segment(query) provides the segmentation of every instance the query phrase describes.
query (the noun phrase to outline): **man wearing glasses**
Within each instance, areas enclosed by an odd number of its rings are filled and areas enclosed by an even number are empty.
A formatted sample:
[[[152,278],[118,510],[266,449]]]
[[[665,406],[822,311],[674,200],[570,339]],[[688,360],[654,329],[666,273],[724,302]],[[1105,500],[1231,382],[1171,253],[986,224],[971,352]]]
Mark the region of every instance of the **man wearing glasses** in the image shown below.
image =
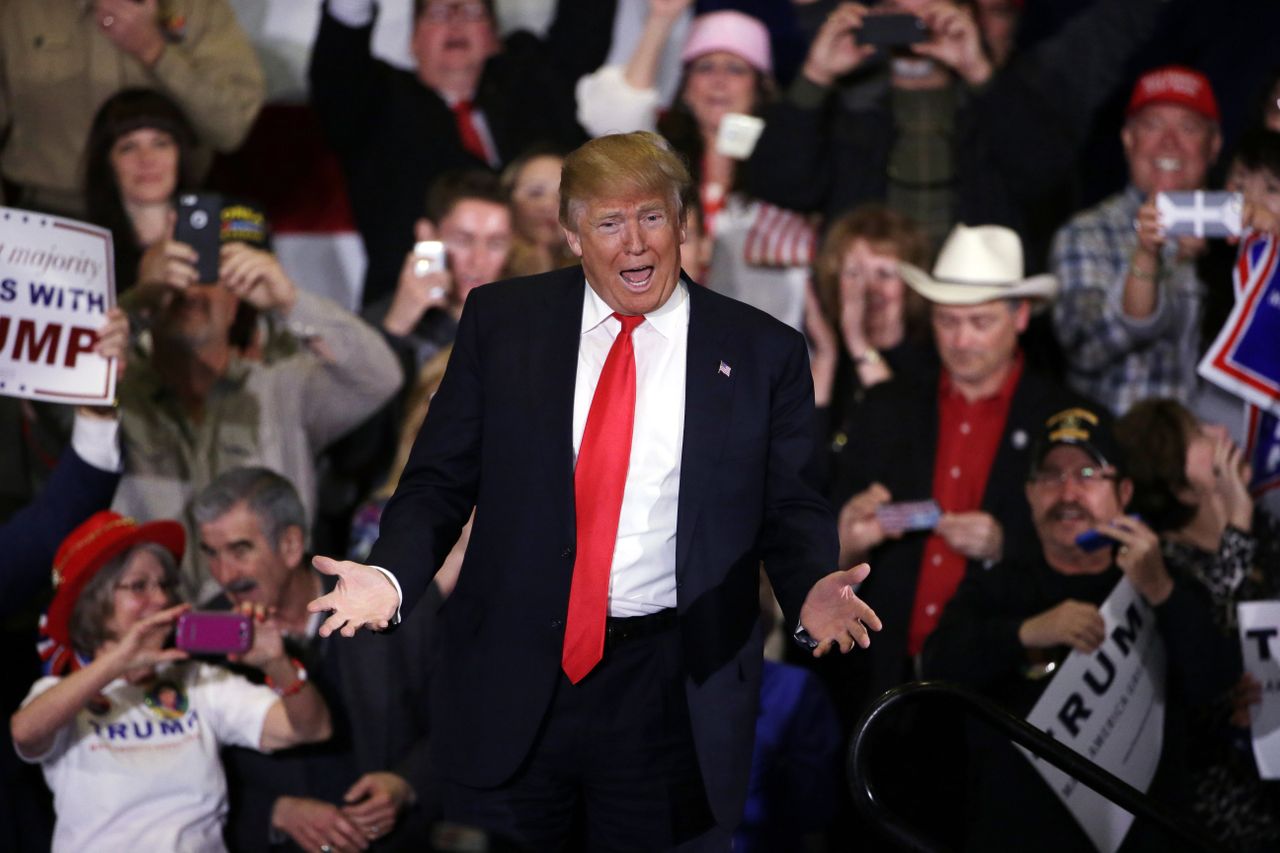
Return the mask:
[[[480,168],[498,169],[530,146],[542,143],[570,149],[585,139],[576,119],[571,78],[560,70],[555,52],[528,33],[517,33],[502,41],[498,39],[492,0],[415,0],[411,48],[416,67],[411,71],[395,68],[371,55],[374,14],[374,0],[328,0],[311,56],[310,79],[312,99],[328,139],[342,163],[356,223],[369,258],[362,300],[367,305],[393,292],[404,255],[409,251],[422,200],[437,176],[449,171]]]
[[[1020,717],[1028,714],[1049,682],[1045,677],[1071,649],[1092,654],[1105,640],[1105,626],[1098,607],[1125,577],[1152,609],[1168,655],[1162,759],[1147,793],[1169,805],[1185,805],[1190,791],[1183,766],[1188,708],[1220,696],[1240,674],[1238,649],[1214,627],[1208,589],[1192,578],[1172,575],[1165,566],[1156,534],[1138,518],[1123,513],[1134,491],[1100,408],[1073,407],[1048,417],[1041,431],[1024,491],[1042,551],[1030,559],[1010,560],[989,571],[969,574],[960,586],[924,649],[924,675],[969,684]],[[970,725],[967,734],[971,805],[966,838],[973,849],[1081,850],[1091,846],[1084,833],[1029,762],[997,734]],[[1175,839],[1163,838],[1141,820],[1132,827],[1123,849],[1178,849]]]

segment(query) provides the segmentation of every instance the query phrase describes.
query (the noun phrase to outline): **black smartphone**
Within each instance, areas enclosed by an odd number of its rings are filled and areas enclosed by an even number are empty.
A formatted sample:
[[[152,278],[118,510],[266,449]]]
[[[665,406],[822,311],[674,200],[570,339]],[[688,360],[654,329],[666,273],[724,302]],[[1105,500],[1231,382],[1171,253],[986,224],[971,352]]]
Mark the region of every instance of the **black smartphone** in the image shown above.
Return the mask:
[[[902,13],[870,14],[864,17],[860,28],[855,35],[857,42],[861,44],[894,47],[909,45],[926,41],[929,37],[929,30],[922,19],[913,15]]]
[[[174,233],[174,240],[190,245],[197,253],[197,282],[203,284],[213,284],[219,280],[219,258],[221,243],[221,226],[223,198],[217,193],[185,193],[178,196],[176,208],[177,216]]]

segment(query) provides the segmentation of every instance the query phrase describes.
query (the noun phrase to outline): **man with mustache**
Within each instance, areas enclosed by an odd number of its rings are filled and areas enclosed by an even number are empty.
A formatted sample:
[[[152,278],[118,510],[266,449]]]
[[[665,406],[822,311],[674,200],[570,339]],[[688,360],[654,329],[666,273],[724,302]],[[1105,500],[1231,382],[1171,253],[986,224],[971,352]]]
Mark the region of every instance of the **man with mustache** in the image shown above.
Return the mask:
[[[285,648],[308,678],[320,689],[333,713],[335,734],[327,743],[271,755],[231,748],[226,759],[232,806],[226,837],[234,850],[270,850],[291,840],[302,849],[357,850],[384,839],[377,849],[420,849],[428,818],[427,729],[422,699],[428,675],[428,639],[439,597],[434,587],[427,589],[428,605],[415,611],[392,637],[323,640],[316,635],[320,622],[307,611],[307,602],[333,586],[307,563],[307,520],[299,495],[287,478],[264,468],[248,467],[228,470],[204,489],[193,502],[201,558],[225,594],[213,606],[254,607],[275,615],[284,629]]]
[[[1129,185],[1124,191],[1077,215],[1055,235],[1051,264],[1063,288],[1054,312],[1054,330],[1066,356],[1068,385],[1106,405],[1116,415],[1122,414],[1136,401],[1152,397],[1171,397],[1186,403],[1196,385],[1196,365],[1201,352],[1200,326],[1205,287],[1196,274],[1195,259],[1205,248],[1204,240],[1190,237],[1165,238],[1155,206],[1156,193],[1201,189],[1221,146],[1218,107],[1207,77],[1192,69],[1172,65],[1144,73],[1133,90],[1121,136],[1129,171]]]
[[[574,46],[556,49],[523,32],[499,40],[492,0],[415,0],[411,48],[416,68],[403,71],[375,58],[370,50],[375,12],[373,0],[329,0],[325,7],[310,66],[311,95],[329,141],[341,160],[356,223],[369,259],[362,298],[367,306],[393,292],[404,254],[409,251],[422,199],[437,176],[449,171],[481,167],[497,169],[539,141],[570,149],[584,139],[576,120],[571,77],[561,66],[572,59]]]
[[[870,389],[847,431],[851,451],[842,455],[833,496],[842,506],[839,519],[842,567],[867,559],[879,569],[860,587],[859,594],[882,615],[886,629],[864,656],[816,663],[848,725],[856,721],[866,703],[887,689],[918,676],[918,655],[963,576],[974,567],[1037,551],[1022,490],[1035,432],[1048,414],[1083,400],[1025,365],[1018,338],[1026,328],[1035,303],[1042,305],[1054,296],[1057,283],[1048,275],[1025,278],[1021,242],[1015,232],[1002,226],[957,226],[942,247],[932,276],[911,264],[899,263],[901,278],[930,303],[932,329],[940,363],[938,369],[895,378]],[[924,806],[918,817],[927,825],[963,800],[956,792],[924,792],[919,777],[898,769],[914,766],[900,756],[923,742],[907,732],[887,742],[886,786],[896,779]],[[904,525],[887,505],[933,499],[941,512],[935,523]]]
[[[1101,408],[1076,406],[1053,414],[1042,423],[1024,492],[1040,547],[1038,552],[965,577],[924,649],[924,675],[970,685],[1021,717],[1030,712],[1049,681],[1045,678],[1071,649],[1091,654],[1104,642],[1107,628],[1097,608],[1125,577],[1154,611],[1156,628],[1166,647],[1167,667],[1163,747],[1149,795],[1176,808],[1186,807],[1190,793],[1181,751],[1189,744],[1187,708],[1213,700],[1240,676],[1239,648],[1214,628],[1209,590],[1193,577],[1172,574],[1164,563],[1157,534],[1136,517],[1123,514],[1134,490]],[[1031,764],[995,731],[971,724],[966,730],[969,758],[966,849],[1064,851],[1091,849],[1090,841]],[[1181,839],[1169,838],[1146,821],[1134,822],[1122,850],[1182,850]],[[1104,534],[1110,546],[1086,551],[1076,541],[1087,530]]]

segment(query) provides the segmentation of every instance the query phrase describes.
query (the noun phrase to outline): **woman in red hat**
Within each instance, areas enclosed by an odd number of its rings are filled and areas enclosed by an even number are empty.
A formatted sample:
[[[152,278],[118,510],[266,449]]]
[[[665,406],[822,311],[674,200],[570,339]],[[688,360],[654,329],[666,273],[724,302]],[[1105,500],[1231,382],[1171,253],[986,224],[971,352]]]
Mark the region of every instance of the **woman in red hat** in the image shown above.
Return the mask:
[[[221,745],[232,744],[268,751],[326,739],[332,730],[325,702],[301,669],[285,655],[279,627],[266,612],[257,612],[253,644],[237,661],[264,671],[268,686],[258,686],[220,666],[188,660],[187,652],[165,647],[175,621],[190,605],[177,603],[178,565],[184,546],[183,526],[170,520],[140,524],[112,512],[99,512],[71,533],[59,549],[54,564],[55,595],[42,624],[41,653],[51,674],[37,681],[10,724],[16,750],[26,762],[40,763],[55,800],[54,850],[110,849],[223,850],[222,825],[227,809],[226,783],[218,755]]]

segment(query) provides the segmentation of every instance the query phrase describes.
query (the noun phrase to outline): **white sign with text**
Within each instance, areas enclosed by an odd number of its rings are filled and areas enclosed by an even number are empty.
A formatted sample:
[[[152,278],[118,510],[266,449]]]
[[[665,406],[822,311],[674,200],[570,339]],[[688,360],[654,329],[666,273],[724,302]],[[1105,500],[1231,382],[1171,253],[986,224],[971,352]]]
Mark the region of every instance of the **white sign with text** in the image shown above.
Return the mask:
[[[115,304],[115,290],[112,241],[108,230],[69,219],[0,206],[0,395],[79,405],[111,405],[115,395],[115,364],[91,352],[108,309]]]
[[[1244,669],[1257,680],[1262,690],[1261,703],[1250,713],[1254,755],[1260,777],[1264,779],[1280,779],[1280,641],[1280,601],[1242,603],[1238,605],[1238,622],[1242,646]]]
[[[1028,716],[1027,721],[1132,786],[1146,793],[1154,776],[1162,750],[1165,703],[1166,654],[1163,642],[1156,630],[1155,614],[1126,578],[1121,580],[1100,608],[1106,627],[1106,640],[1093,653],[1070,652]],[[1113,853],[1124,840],[1134,816],[1075,779],[1025,751],[1029,760],[1080,824],[1099,851]]]

